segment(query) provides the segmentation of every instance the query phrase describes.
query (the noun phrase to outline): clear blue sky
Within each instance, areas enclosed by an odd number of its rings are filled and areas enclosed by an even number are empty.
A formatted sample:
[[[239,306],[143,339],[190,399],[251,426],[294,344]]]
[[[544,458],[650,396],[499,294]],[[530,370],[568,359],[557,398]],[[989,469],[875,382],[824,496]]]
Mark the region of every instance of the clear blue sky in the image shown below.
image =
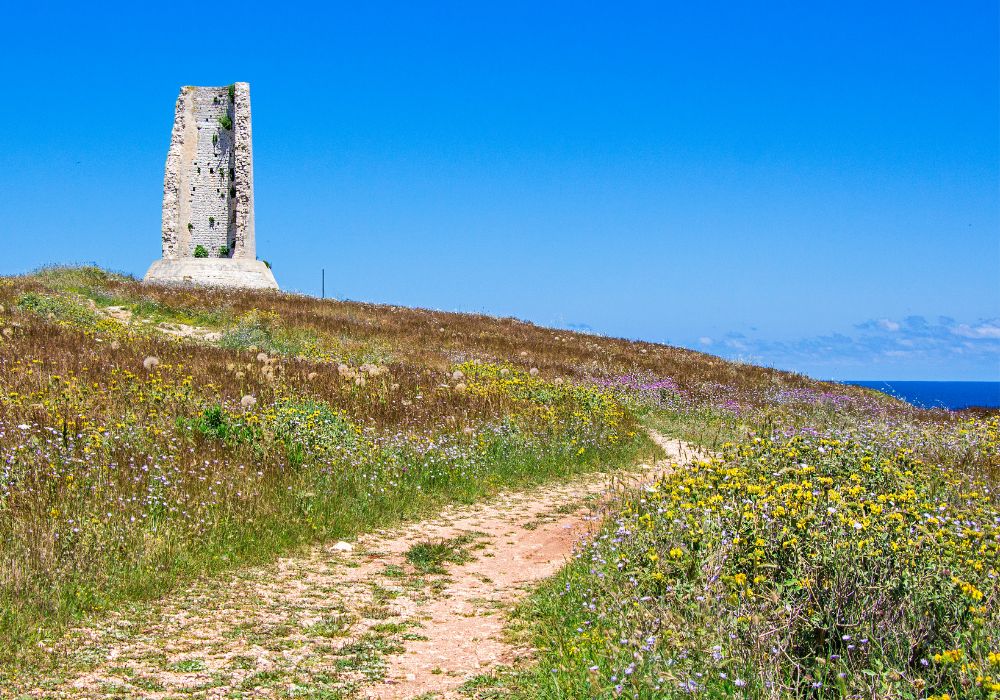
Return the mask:
[[[19,273],[47,263],[91,261],[140,276],[159,253],[162,176],[178,87],[252,83],[258,248],[284,288],[319,294],[320,268],[325,266],[329,296],[516,316],[542,323],[668,342],[831,378],[1000,379],[1000,146],[998,142],[998,9],[989,2],[685,3],[341,3],[297,9],[294,3],[151,3],[8,6],[0,32],[0,274]]]

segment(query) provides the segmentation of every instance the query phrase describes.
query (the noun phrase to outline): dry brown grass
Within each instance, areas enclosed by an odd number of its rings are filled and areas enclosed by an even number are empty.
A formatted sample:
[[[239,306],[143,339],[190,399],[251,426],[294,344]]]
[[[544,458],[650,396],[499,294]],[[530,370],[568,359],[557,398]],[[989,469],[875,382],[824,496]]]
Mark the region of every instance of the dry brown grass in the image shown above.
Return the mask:
[[[314,334],[349,353],[355,347],[387,348],[397,364],[443,373],[457,362],[469,359],[507,363],[526,369],[537,367],[544,375],[579,379],[641,373],[674,379],[681,388],[696,392],[709,385],[723,385],[738,393],[750,395],[764,388],[808,388],[860,395],[864,390],[814,380],[799,374],[720,359],[713,355],[666,345],[547,328],[515,319],[348,301],[322,300],[302,295],[265,291],[149,286],[128,277],[90,275],[90,285],[76,285],[76,290],[110,294],[123,299],[151,301],[170,308],[237,319],[257,310],[277,316],[282,326]],[[11,285],[0,292],[0,303],[11,304],[26,291],[49,292],[53,282],[44,275],[13,278]]]

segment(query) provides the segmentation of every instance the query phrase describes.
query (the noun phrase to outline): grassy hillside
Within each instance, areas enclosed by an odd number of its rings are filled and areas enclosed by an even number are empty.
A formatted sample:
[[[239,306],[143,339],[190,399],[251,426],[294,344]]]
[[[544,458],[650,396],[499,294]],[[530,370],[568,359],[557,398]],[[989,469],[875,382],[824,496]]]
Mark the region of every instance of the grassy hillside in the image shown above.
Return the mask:
[[[644,424],[722,450],[719,458],[667,478],[655,490],[637,495],[553,585],[541,591],[523,613],[540,654],[539,665],[509,680],[557,697],[651,697],[687,682],[715,695],[777,696],[886,691],[903,698],[987,687],[997,646],[997,437],[996,419],[915,410],[880,394],[674,348],[543,328],[510,319],[333,301],[277,293],[152,287],[92,268],[57,269],[0,282],[0,659],[11,673],[64,624],[127,599],[155,596],[191,576],[267,558],[312,541],[343,537],[428,511],[450,501],[469,502],[503,488],[631,464],[652,451]],[[866,638],[863,655],[834,639]]]

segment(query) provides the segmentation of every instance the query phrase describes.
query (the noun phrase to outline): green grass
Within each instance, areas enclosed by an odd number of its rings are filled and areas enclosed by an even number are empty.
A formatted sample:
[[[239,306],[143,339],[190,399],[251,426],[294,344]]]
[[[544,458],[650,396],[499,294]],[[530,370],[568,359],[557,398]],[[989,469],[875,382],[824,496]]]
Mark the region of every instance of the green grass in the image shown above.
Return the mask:
[[[470,562],[473,558],[469,547],[479,538],[474,534],[465,534],[451,538],[425,541],[412,545],[405,555],[406,560],[420,572],[427,574],[447,574],[446,563],[459,564]]]
[[[734,442],[746,435],[749,427],[733,414],[714,409],[710,406],[704,406],[682,411],[673,411],[650,409],[643,414],[643,421],[647,426],[668,437],[681,439],[689,443],[711,450],[716,450],[726,442]]]

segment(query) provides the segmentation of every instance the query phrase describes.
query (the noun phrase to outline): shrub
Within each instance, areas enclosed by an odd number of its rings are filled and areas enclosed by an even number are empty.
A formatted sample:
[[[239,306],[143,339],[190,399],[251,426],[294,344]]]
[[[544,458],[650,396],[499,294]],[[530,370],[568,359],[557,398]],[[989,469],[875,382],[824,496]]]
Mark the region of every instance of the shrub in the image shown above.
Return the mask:
[[[232,128],[232,120],[228,113],[219,117],[218,120],[219,123],[224,129],[229,130]]]
[[[218,250],[219,257],[222,258],[228,257],[230,253],[230,250],[228,246],[221,246]]]
[[[988,464],[958,470],[922,462],[898,433],[867,434],[864,439],[805,431],[793,436],[756,437],[739,445],[727,444],[722,455],[677,469],[622,503],[602,532],[582,545],[574,562],[535,598],[527,613],[537,616],[535,647],[547,650],[538,676],[547,687],[532,697],[663,697],[664,686],[703,692],[706,697],[926,697],[934,693],[962,697],[988,697],[964,692],[976,683],[987,689],[1000,619],[995,608],[1000,504],[991,489]],[[970,422],[954,433],[939,427],[938,439],[952,448],[963,443],[996,446],[1000,421]]]
[[[209,257],[207,249],[202,245],[197,245],[194,250],[193,254],[195,258],[205,258]]]
[[[193,420],[187,421],[182,420],[178,422],[180,426],[188,425],[197,433],[206,438],[227,441],[231,443],[249,443],[261,438],[261,431],[258,426],[250,424],[241,416],[235,416],[229,413],[221,405],[213,405],[203,411],[201,415]]]

